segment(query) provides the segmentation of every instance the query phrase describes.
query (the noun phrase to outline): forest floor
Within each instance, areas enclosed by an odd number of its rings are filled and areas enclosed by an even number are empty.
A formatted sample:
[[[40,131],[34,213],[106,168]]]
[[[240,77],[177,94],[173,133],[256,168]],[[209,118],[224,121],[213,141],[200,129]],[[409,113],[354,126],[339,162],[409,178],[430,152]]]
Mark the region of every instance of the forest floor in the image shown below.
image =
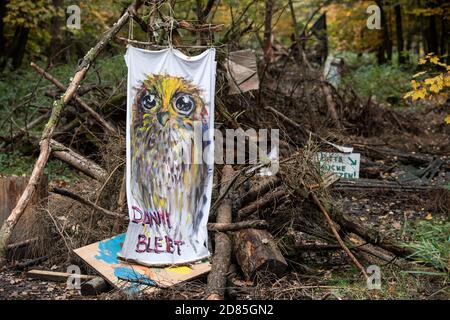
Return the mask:
[[[262,283],[254,284],[240,280],[235,281],[235,289],[238,293],[237,297],[251,299],[263,298],[288,299],[450,299],[450,291],[447,274],[403,260],[397,260],[380,264],[382,286],[382,290],[368,290],[365,282],[355,268],[348,264],[347,258],[344,254],[336,252],[328,253],[313,253],[304,258],[304,262],[313,267],[318,274],[309,275],[293,271],[278,279],[267,279]],[[394,235],[400,239],[406,237],[408,225],[423,221],[438,223],[444,223],[448,218],[442,213],[429,216],[429,212],[420,195],[366,194],[354,194],[350,196],[343,195],[339,201],[344,206],[351,202],[351,210],[362,223]],[[26,275],[26,271],[11,269],[0,271],[0,299],[108,299],[118,295],[118,292],[106,293],[96,297],[83,297],[78,290],[67,289],[67,284],[30,279]],[[164,292],[164,296],[170,295],[180,299],[193,297],[196,291],[185,286],[169,292]],[[68,264],[52,265],[47,262],[31,268],[38,269],[64,271]],[[198,279],[195,284],[198,293],[205,289],[206,279]],[[401,263],[400,267],[397,262]]]
[[[311,275],[295,270],[295,262],[291,262],[293,269],[281,278],[266,277],[263,281],[251,282],[238,278],[233,281],[234,297],[240,299],[389,299],[450,299],[449,275],[435,269],[401,259],[380,262],[381,276],[381,290],[368,290],[365,282],[359,273],[348,261],[346,255],[338,251],[304,253],[302,262],[315,271]],[[429,226],[437,226],[439,232],[444,232],[444,246],[449,245],[448,241],[450,234],[448,219],[448,206],[448,199],[439,199],[439,194],[416,192],[376,192],[355,191],[351,192],[338,192],[333,196],[338,206],[343,208],[363,224],[405,242],[414,238],[416,233]],[[83,297],[78,290],[68,289],[66,283],[59,283],[28,279],[25,271],[10,268],[0,271],[0,299],[106,299],[127,297],[114,290],[96,297]],[[387,144],[405,150],[423,150],[428,153],[440,153],[447,154],[449,143],[445,135],[436,137],[430,128],[428,133],[419,137],[407,135],[383,136],[376,139],[364,139],[365,142],[381,139]],[[206,277],[171,290],[166,290],[152,298],[201,298],[206,286]],[[29,268],[38,269],[64,271],[70,263],[55,258]],[[71,186],[77,190],[86,190],[93,182],[88,178],[81,178]],[[427,121],[431,128],[433,119],[441,116],[441,112],[429,114]],[[449,172],[444,172],[439,179],[449,182]],[[65,181],[53,180],[51,184],[68,185]],[[59,202],[60,198],[52,194],[50,202]],[[431,242],[441,240],[429,238]],[[86,269],[91,275],[93,270]],[[444,260],[449,257],[437,257]],[[360,142],[361,138],[353,137]],[[431,250],[435,247],[431,247],[425,250]]]
[[[394,259],[390,261],[373,261],[381,269],[381,289],[369,290],[365,280],[341,250],[309,251],[302,254],[300,260],[288,261],[290,269],[283,277],[273,277],[266,275],[253,282],[245,281],[239,274],[233,279],[231,289],[227,292],[228,298],[247,299],[444,299],[450,300],[449,274],[442,270],[442,266],[449,270],[450,225],[449,220],[450,198],[450,171],[442,168],[433,181],[445,187],[435,192],[362,191],[332,191],[335,205],[369,228],[380,231],[383,235],[393,237],[402,243],[413,243],[418,253],[415,260]],[[383,127],[374,126],[376,132],[360,134],[340,134],[340,143],[348,146],[361,145],[377,147],[381,146],[408,153],[434,155],[447,160],[450,156],[450,128],[441,121],[450,110],[441,108],[406,109],[398,113],[405,118],[395,119]],[[65,229],[53,231],[59,239],[60,250],[52,250],[52,255],[45,262],[28,268],[60,271],[64,272],[73,261],[68,257],[67,248],[74,249],[91,243],[125,231],[126,225],[107,224],[91,219],[92,212],[77,203],[51,194],[49,206],[51,212],[59,212],[56,221],[78,237],[65,244],[57,232],[66,234]],[[66,284],[36,280],[27,278],[26,271],[7,266],[0,271],[0,299],[91,299],[138,298],[125,296],[115,290],[95,297],[83,297],[78,290],[68,289]],[[95,199],[96,192],[100,188],[99,183],[59,165],[49,167],[50,185],[68,187],[75,192]],[[206,286],[206,277],[143,298],[156,298],[199,299],[204,297]],[[374,161],[387,166],[396,166],[388,173],[375,177],[380,180],[391,180],[397,175],[413,175],[419,168],[409,165],[401,165],[394,157]],[[300,123],[305,112],[287,109],[285,114]],[[82,267],[83,273],[94,274],[94,270]],[[85,216],[83,222],[69,220],[75,217]],[[370,119],[368,126],[379,121]],[[47,216],[47,224],[54,224]],[[307,266],[309,271],[305,272],[303,266]],[[20,163],[18,158],[10,160]],[[354,122],[368,120],[363,118]],[[57,246],[52,242],[50,246]]]

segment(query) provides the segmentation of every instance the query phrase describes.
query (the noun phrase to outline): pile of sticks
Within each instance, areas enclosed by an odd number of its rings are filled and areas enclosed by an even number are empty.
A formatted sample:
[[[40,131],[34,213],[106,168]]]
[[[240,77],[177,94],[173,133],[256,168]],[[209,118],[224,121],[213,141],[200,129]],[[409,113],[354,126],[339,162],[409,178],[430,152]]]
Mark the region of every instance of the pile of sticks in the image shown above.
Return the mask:
[[[15,143],[26,136],[34,145],[39,147],[39,156],[36,162],[28,183],[25,189],[11,213],[0,228],[0,265],[6,263],[5,254],[14,228],[29,204],[43,175],[44,169],[51,156],[61,160],[90,177],[102,182],[109,179],[112,173],[108,172],[97,163],[54,139],[63,133],[72,131],[79,126],[78,119],[83,115],[103,131],[104,141],[110,139],[123,140],[124,133],[118,125],[108,119],[83,99],[83,95],[92,90],[101,88],[89,87],[81,87],[82,82],[93,63],[109,42],[115,40],[118,33],[131,18],[143,27],[145,32],[149,28],[153,28],[153,25],[141,24],[142,20],[137,12],[145,1],[135,0],[111,28],[103,34],[95,46],[89,50],[79,64],[77,69],[71,80],[70,84],[66,86],[58,79],[49,72],[32,62],[31,67],[44,78],[53,84],[63,94],[59,97],[53,92],[48,92],[47,95],[55,98],[51,109],[44,109],[43,114],[39,116],[22,128],[19,128],[19,132],[10,137],[2,139],[0,147],[4,148]],[[204,23],[195,25],[185,21],[176,21],[172,19],[161,27],[172,28],[175,33],[180,29],[184,29],[193,33],[216,32],[221,30],[224,25],[212,25]],[[125,197],[125,183],[122,183],[119,199],[119,213],[97,207],[94,207],[107,215],[115,217],[120,216],[125,217],[123,212]],[[82,202],[86,205],[90,206],[94,205],[86,200],[67,191],[52,189],[53,192],[65,195]],[[46,122],[46,124],[40,137],[28,135],[28,131]],[[75,120],[65,124],[61,124],[63,116],[70,112],[76,115]],[[202,15],[207,15],[212,5],[209,1]],[[118,95],[118,100],[125,101],[125,95]],[[224,225],[217,225],[212,228],[223,229]],[[71,110],[71,105],[76,108]],[[116,98],[112,96],[108,100]]]

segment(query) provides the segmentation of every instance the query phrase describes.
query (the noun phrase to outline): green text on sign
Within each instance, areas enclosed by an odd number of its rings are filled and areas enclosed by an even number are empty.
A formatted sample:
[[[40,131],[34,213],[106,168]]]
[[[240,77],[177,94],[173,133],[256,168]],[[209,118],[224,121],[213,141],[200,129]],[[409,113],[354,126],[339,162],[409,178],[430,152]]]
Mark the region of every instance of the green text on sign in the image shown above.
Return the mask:
[[[339,153],[319,152],[318,155],[320,166],[320,170],[322,174],[328,172],[332,172],[341,177],[342,178],[355,179],[359,179],[360,161],[360,153]]]

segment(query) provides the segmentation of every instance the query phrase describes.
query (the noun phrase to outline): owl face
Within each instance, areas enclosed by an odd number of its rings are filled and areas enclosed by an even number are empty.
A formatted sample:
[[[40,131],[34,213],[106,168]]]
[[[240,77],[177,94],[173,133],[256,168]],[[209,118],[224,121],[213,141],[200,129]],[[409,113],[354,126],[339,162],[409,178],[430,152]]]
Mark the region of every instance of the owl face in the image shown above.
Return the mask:
[[[155,125],[161,128],[166,127],[192,129],[195,121],[206,121],[207,115],[207,111],[203,102],[200,96],[201,91],[189,81],[179,77],[174,77],[166,75],[149,75],[144,81],[143,85],[138,91],[136,98],[134,109],[134,124],[140,127],[140,132],[145,131]]]

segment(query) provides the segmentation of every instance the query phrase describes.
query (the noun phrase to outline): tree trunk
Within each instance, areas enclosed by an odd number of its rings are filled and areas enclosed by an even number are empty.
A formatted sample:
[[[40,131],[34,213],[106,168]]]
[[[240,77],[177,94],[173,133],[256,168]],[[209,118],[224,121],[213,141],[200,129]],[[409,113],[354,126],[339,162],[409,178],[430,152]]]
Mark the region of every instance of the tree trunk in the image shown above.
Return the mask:
[[[401,64],[405,63],[404,48],[403,28],[402,23],[402,19],[401,4],[396,4],[395,7],[396,28],[397,42],[398,62],[400,64]]]
[[[50,44],[48,50],[48,61],[51,65],[56,57],[55,56],[58,52],[60,48],[61,44],[61,39],[60,35],[61,27],[61,18],[58,14],[58,12],[61,8],[62,0],[52,0],[53,6],[57,13],[51,18],[50,27],[50,33],[51,37]]]
[[[4,36],[4,24],[3,19],[6,14],[6,0],[0,0],[0,57],[4,57],[5,55],[5,40],[6,40]]]
[[[273,192],[266,194],[262,194],[260,198],[246,206],[242,208],[238,211],[237,220],[240,221],[244,220],[251,215],[257,211],[266,209],[276,201],[282,202],[286,199],[287,195],[283,189],[280,189]]]
[[[21,26],[19,30],[19,33],[17,41],[17,44],[11,56],[13,60],[12,59],[12,63],[13,69],[16,69],[20,67],[22,63],[24,55],[25,55],[27,40],[28,42],[29,29]]]
[[[385,64],[386,63],[385,52],[383,45],[384,44],[380,44],[377,50],[377,61],[379,65]]]
[[[390,38],[389,28],[389,24],[387,20],[386,13],[384,9],[382,0],[375,1],[380,8],[381,19],[382,35],[382,41],[378,49],[377,57],[379,64],[383,64],[392,59],[392,41]]]
[[[448,55],[447,49],[447,45],[448,37],[447,33],[446,20],[445,16],[442,16],[441,19],[441,30],[440,49],[440,56],[445,56],[447,53]]]
[[[295,59],[300,62],[302,61],[302,53],[301,53],[303,49],[301,45],[300,26],[297,20],[292,0],[289,0],[289,4],[291,15],[292,22],[294,27],[294,42],[295,40],[297,50],[294,52],[295,56]]]
[[[386,52],[386,55],[387,61],[391,62],[392,61],[392,57],[393,49],[391,33],[390,28],[390,21],[388,16],[385,11],[382,11],[382,23],[384,34],[384,44]]]
[[[426,34],[427,50],[428,48],[427,53],[431,53],[438,54],[439,52],[438,36],[436,22],[436,16],[433,15],[429,17],[429,25]]]
[[[415,36],[417,29],[416,31],[415,25],[410,22],[408,22],[406,28],[408,31],[406,35],[406,40],[405,55],[404,55],[406,63],[407,62],[411,62],[410,55],[413,48],[414,34]]]
[[[266,63],[270,63],[272,60],[273,55],[272,42],[272,27],[273,5],[273,0],[265,0],[265,9],[264,32],[264,40],[263,44],[264,58],[266,62]]]

